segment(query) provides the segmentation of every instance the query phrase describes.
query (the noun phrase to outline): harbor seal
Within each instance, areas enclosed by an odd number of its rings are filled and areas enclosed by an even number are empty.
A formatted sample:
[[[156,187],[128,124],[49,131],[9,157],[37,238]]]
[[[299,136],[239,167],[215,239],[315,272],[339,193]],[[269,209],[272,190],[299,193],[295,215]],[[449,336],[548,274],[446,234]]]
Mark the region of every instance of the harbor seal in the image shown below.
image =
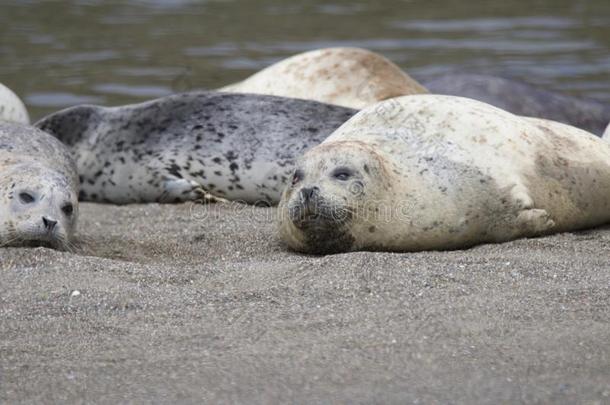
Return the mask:
[[[67,148],[55,138],[33,127],[15,123],[0,122],[0,247],[13,246],[43,246],[66,250],[72,246],[78,215],[78,178],[75,164]]]
[[[575,97],[555,92],[544,90],[530,84],[506,78],[479,74],[465,74],[453,73],[422,82],[434,94],[452,95],[470,98],[485,102],[518,115],[543,118],[575,126],[597,135],[601,135],[610,118],[610,105],[594,100]]]
[[[356,112],[350,109],[308,101],[268,96],[202,92],[195,92],[170,96],[143,103],[120,107],[78,106],[55,113],[39,121],[36,126],[53,135],[70,147],[76,160],[81,181],[81,200],[121,204],[149,202],[180,202],[200,199],[211,201],[221,198],[255,204],[277,205],[284,186],[289,182],[296,158],[309,148],[318,144]]]
[[[382,100],[403,95],[427,93],[426,89],[386,58],[376,53],[361,48],[328,48],[298,54],[278,62],[253,75],[241,82],[221,88],[220,91],[261,94],[307,99],[356,109],[360,109]]]
[[[30,120],[26,107],[16,94],[10,89],[1,83],[0,84],[0,121],[5,121],[29,124]]]
[[[459,97],[432,95],[416,95],[389,100],[361,111],[343,125],[321,144],[307,152],[299,161],[291,185],[285,190],[280,203],[280,236],[294,250],[311,253],[327,253],[357,250],[413,251],[465,248],[479,243],[496,242],[593,227],[610,221],[610,144],[588,132],[563,124],[542,119],[523,118],[481,102]]]

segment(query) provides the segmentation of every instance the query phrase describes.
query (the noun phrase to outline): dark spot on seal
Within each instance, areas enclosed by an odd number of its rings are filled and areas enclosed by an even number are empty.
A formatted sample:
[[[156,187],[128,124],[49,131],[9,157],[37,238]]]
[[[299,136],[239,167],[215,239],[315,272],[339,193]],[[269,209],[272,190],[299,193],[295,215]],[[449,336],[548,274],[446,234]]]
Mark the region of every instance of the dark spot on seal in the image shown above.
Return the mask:
[[[178,178],[182,178],[182,175],[180,174],[181,168],[175,163],[173,163],[168,167],[165,169],[169,172],[168,173]]]

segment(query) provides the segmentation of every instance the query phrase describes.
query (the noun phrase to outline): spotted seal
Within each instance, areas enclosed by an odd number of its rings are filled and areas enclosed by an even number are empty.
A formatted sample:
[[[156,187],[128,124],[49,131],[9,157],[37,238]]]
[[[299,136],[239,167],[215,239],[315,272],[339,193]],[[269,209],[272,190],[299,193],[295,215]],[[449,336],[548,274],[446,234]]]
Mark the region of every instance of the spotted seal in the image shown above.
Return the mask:
[[[16,94],[10,89],[1,83],[0,84],[0,121],[5,121],[29,124],[30,120],[26,107]]]
[[[485,242],[496,242],[597,226],[610,221],[610,144],[588,132],[564,124],[541,119],[523,118],[481,102],[459,97],[432,95],[416,95],[389,100],[361,111],[343,125],[321,144],[307,152],[299,161],[291,185],[285,190],[280,203],[280,235],[288,246],[297,251],[323,253],[362,250],[411,251],[462,248]]]
[[[41,245],[61,249],[68,249],[72,244],[78,216],[78,178],[75,164],[67,148],[55,138],[33,127],[16,123],[0,122],[0,247]]]
[[[85,105],[66,109],[44,118],[35,125],[55,136],[71,148],[76,160],[81,181],[81,200],[122,204],[144,202],[177,202],[193,200],[222,198],[250,203],[277,204],[284,186],[289,182],[295,159],[309,148],[318,144],[356,112],[350,109],[308,101],[269,96],[234,94],[211,92],[194,92],[165,97],[140,104],[109,108]]]
[[[382,100],[403,95],[427,93],[426,89],[397,66],[383,56],[365,49],[342,47],[321,49],[298,54],[278,62],[258,72],[241,82],[221,88],[222,91],[263,94],[306,99],[358,109]]]
[[[542,89],[530,84],[506,78],[488,75],[451,73],[422,82],[434,94],[452,95],[466,97],[485,102],[518,115],[549,119],[581,128],[597,135],[601,135],[606,125],[610,120],[610,106],[596,100],[575,97]]]

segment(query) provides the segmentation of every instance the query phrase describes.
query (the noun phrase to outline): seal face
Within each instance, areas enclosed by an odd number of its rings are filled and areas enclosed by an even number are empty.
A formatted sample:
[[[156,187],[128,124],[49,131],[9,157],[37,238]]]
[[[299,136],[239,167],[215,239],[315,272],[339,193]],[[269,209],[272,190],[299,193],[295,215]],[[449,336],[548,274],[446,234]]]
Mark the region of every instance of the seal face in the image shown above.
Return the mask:
[[[363,110],[344,124],[320,145],[310,150],[298,161],[292,184],[284,191],[279,208],[279,232],[286,245],[295,250],[315,254],[359,250],[413,251],[463,248],[486,242],[496,242],[600,225],[610,220],[610,144],[582,130],[552,121],[519,117],[483,103],[459,97],[420,95],[389,100]]]
[[[56,137],[69,146],[76,160],[81,181],[81,200],[122,204],[144,202],[178,202],[202,199],[213,200],[217,198],[270,205],[278,202],[284,187],[290,180],[296,158],[309,148],[317,145],[354,114],[355,110],[308,101],[267,96],[205,92],[195,92],[166,97],[140,104],[109,108],[90,106],[73,107],[48,116],[35,125]]]
[[[29,124],[30,120],[29,116],[24,104],[14,92],[0,82],[0,121],[5,121]]]
[[[58,141],[49,135],[35,128],[15,123],[0,123],[0,247],[11,246],[43,246],[66,250],[72,246],[78,215],[77,187],[78,183],[75,166],[67,149]]]
[[[610,117],[610,106],[596,100],[584,99],[545,90],[523,82],[500,77],[476,74],[448,74],[423,82],[432,93],[472,98],[495,106],[517,115],[536,117],[557,121],[583,129],[597,135],[601,135]]]
[[[345,48],[330,48],[311,51],[295,55],[270,66],[255,74],[241,82],[223,87],[221,91],[262,94],[305,99],[359,109],[379,101],[398,96],[427,93],[426,89],[397,66],[383,56],[364,49]]]
[[[375,152],[364,144],[354,143],[344,145],[340,143],[314,148],[318,151],[308,159],[303,159],[295,170],[291,184],[285,191],[280,205],[283,227],[289,234],[292,227],[300,240],[296,242],[301,246],[306,247],[305,251],[319,253],[330,253],[352,250],[355,246],[357,235],[360,229],[367,228],[370,232],[374,232],[369,224],[369,219],[375,216],[374,210],[379,207],[374,202],[383,203],[379,200],[387,186],[387,181],[383,176],[389,176],[383,162]]]

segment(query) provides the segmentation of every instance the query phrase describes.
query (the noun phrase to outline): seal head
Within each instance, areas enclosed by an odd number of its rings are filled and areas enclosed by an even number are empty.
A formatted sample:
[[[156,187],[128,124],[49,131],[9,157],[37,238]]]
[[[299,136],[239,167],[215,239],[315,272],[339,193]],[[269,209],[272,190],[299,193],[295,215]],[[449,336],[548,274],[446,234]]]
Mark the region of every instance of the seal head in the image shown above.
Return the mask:
[[[17,165],[3,174],[0,184],[0,246],[42,246],[65,250],[70,248],[74,233],[78,214],[77,196],[69,185],[69,180],[59,172],[50,171],[42,165],[30,163]]]
[[[33,127],[11,123],[0,123],[0,247],[11,246],[42,246],[69,251],[72,246],[78,215],[78,181],[74,163],[63,145],[51,136]]]
[[[307,153],[299,163],[294,173],[291,184],[285,190],[280,205],[280,232],[283,238],[295,250],[307,253],[323,254],[349,251],[359,249],[362,242],[356,235],[361,235],[364,229],[368,233],[375,232],[378,228],[371,223],[371,219],[378,214],[379,207],[385,200],[388,176],[383,162],[371,148],[358,142],[336,142],[323,147],[317,147],[313,153]]]

